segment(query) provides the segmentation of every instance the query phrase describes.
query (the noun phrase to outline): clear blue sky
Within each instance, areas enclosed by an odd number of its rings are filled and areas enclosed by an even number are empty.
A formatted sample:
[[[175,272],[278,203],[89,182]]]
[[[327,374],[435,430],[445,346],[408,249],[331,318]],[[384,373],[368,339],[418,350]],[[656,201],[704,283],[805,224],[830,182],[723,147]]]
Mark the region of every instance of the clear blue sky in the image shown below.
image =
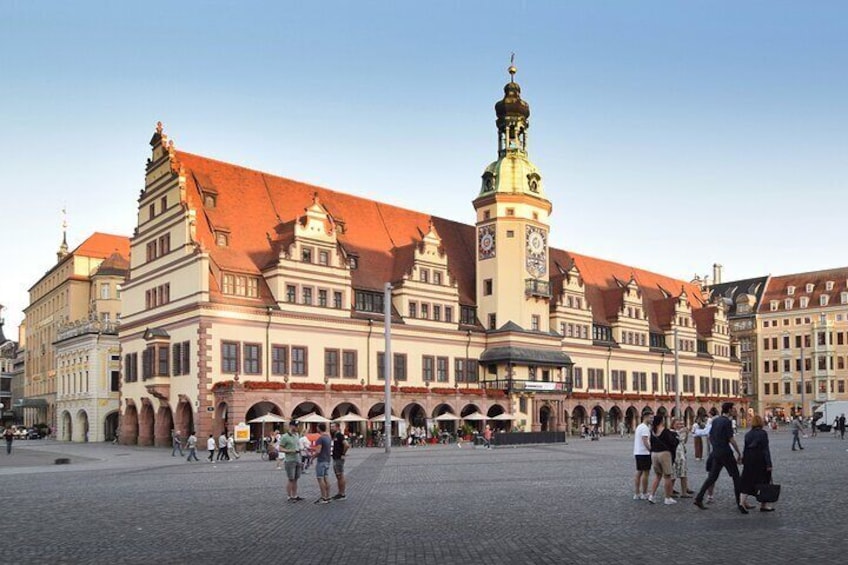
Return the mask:
[[[848,264],[843,244],[848,182],[848,2],[511,1],[345,2],[49,2],[0,0],[0,187],[1,303],[8,306],[6,335],[13,336],[31,287],[53,264],[61,238],[60,209],[67,204],[71,247],[96,230],[131,235],[153,128],[158,119],[180,149],[469,223],[482,171],[497,155],[493,104],[502,94],[510,52],[516,51],[517,79],[531,107],[530,151],[544,178],[553,209],[551,242],[555,246],[683,278],[710,272],[713,261],[725,265],[725,279],[823,269]]]

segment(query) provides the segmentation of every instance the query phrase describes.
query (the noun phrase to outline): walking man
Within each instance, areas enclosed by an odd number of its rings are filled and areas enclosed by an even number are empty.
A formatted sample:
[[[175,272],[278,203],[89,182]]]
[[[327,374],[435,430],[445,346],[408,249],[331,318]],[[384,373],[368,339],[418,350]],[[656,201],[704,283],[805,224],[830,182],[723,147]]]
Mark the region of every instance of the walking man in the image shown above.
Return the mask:
[[[172,430],[172,457],[175,456],[178,450],[181,457],[184,455],[182,448],[182,441],[180,436],[180,432],[177,430]]]
[[[320,491],[320,497],[314,504],[328,504],[331,500],[329,494],[329,487],[328,478],[331,461],[331,453],[332,441],[327,431],[327,425],[324,423],[319,423],[318,428],[320,435],[316,442],[316,463],[315,467],[316,477]]]
[[[840,435],[840,439],[844,440],[845,431],[846,427],[846,418],[844,413],[842,414],[841,414],[838,420],[838,428]]]
[[[792,434],[793,438],[792,445],[792,451],[796,451],[796,443],[798,448],[802,450],[804,449],[801,444],[800,440],[800,436],[803,430],[803,423],[801,419],[800,415],[796,415],[792,423]]]
[[[737,412],[732,402],[724,402],[722,406],[722,411],[720,416],[713,418],[709,438],[712,449],[712,456],[713,460],[708,475],[696,497],[694,503],[697,507],[703,510],[707,509],[703,501],[705,494],[715,483],[722,469],[726,469],[733,481],[735,498],[739,511],[744,514],[749,514],[740,497],[740,478],[737,463],[742,461],[742,454],[733,436],[733,428],[731,418],[736,418]],[[737,455],[734,459],[734,450]]]
[[[4,433],[4,438],[6,442],[6,449],[7,455],[10,455],[12,450],[12,445],[14,438],[14,433],[11,426],[6,426]]]
[[[337,428],[333,439],[332,450],[333,469],[337,482],[338,493],[332,497],[335,500],[342,500],[346,499],[346,480],[344,474],[345,457],[350,445],[341,431]]]
[[[209,453],[208,460],[209,462],[213,462],[215,451],[216,443],[214,438],[212,434],[210,434],[207,443],[207,449]]]
[[[195,461],[199,461],[197,457],[197,438],[195,432],[192,430],[187,440],[187,444],[188,452],[187,462]]]
[[[220,435],[218,439],[218,451],[217,460],[219,461],[223,460],[228,461],[230,460],[228,453],[228,442],[226,432],[227,431],[223,430]]]
[[[642,422],[637,426],[634,436],[634,446],[633,451],[636,463],[636,473],[634,477],[634,500],[648,500],[648,481],[652,464],[650,450],[650,428],[649,423],[652,419],[653,413],[647,412],[642,415]]]
[[[301,466],[299,458],[299,436],[297,432],[298,421],[293,420],[289,424],[285,434],[282,434],[279,438],[279,451],[284,457],[284,466],[287,477],[287,500],[290,502],[298,502],[304,500],[297,493],[297,482],[301,474]]]

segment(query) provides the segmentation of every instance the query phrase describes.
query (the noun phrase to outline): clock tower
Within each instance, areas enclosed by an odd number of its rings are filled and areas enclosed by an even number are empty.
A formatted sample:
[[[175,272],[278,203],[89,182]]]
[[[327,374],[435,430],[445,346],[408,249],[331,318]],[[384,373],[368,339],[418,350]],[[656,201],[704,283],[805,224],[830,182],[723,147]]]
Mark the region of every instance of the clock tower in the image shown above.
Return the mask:
[[[521,99],[521,88],[514,80],[516,69],[512,64],[509,68],[510,82],[504,86],[504,97],[495,104],[498,139],[498,159],[487,167],[483,174],[480,193],[473,202],[476,213],[477,244],[476,283],[478,318],[487,329],[499,329],[510,321],[526,330],[549,331],[549,311],[548,240],[551,203],[546,199],[541,174],[529,159],[527,149],[530,110],[527,102]]]

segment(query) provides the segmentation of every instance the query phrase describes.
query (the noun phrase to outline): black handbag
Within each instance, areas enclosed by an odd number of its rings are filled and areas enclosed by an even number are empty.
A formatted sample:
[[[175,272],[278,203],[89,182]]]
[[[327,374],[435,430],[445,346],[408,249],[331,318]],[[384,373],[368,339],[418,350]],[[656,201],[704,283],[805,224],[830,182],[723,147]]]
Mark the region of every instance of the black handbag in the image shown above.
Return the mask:
[[[759,503],[773,503],[778,501],[780,495],[781,487],[779,484],[761,484],[756,486],[757,491],[756,498]]]

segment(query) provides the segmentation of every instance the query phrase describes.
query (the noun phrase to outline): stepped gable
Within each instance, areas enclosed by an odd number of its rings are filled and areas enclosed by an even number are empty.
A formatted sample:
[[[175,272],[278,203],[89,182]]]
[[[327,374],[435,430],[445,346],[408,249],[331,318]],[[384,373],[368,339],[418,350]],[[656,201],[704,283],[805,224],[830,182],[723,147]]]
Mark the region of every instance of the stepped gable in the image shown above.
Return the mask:
[[[353,287],[382,292],[385,283],[397,273],[411,269],[412,254],[397,258],[393,250],[420,243],[422,233],[426,233],[431,219],[442,240],[442,245],[448,254],[450,274],[458,283],[461,304],[471,305],[475,304],[474,287],[475,252],[473,227],[420,213],[276,176],[177,150],[176,155],[186,175],[186,196],[189,206],[198,211],[197,237],[219,269],[257,275],[266,267],[275,263],[283,242],[279,240],[292,232],[288,224],[304,214],[304,209],[312,204],[316,194],[336,225],[344,222],[344,230],[337,230],[338,241],[345,252],[358,256],[360,267],[352,271]],[[229,247],[217,247],[214,233],[216,229],[229,231],[230,237]],[[217,201],[215,209],[203,208],[202,190],[214,191]],[[274,238],[277,233],[275,243],[269,243],[269,234]],[[212,288],[217,289],[217,281]]]
[[[770,302],[774,300],[778,301],[778,311],[786,311],[784,300],[789,297],[794,299],[793,309],[799,309],[799,297],[809,297],[809,307],[820,307],[820,296],[825,295],[829,296],[829,305],[839,304],[841,300],[841,293],[848,291],[848,267],[779,276],[771,276],[759,304],[758,313],[772,313]],[[806,285],[811,283],[815,286],[812,293],[806,293]],[[795,287],[794,295],[787,295],[787,289],[790,285]],[[826,283],[829,281],[833,282],[833,287],[830,291],[826,290]]]
[[[647,271],[638,268],[557,249],[551,249],[551,262],[556,262],[563,266],[571,265],[572,261],[579,271],[585,285],[586,297],[592,307],[594,322],[607,326],[616,316],[621,307],[623,290],[617,281],[629,281],[632,276],[641,290],[643,308],[648,316],[651,331],[660,332],[669,328],[674,311],[674,303],[682,287],[686,291],[693,311],[705,306],[700,299],[700,291],[697,285]],[[552,271],[557,271],[552,264]]]

